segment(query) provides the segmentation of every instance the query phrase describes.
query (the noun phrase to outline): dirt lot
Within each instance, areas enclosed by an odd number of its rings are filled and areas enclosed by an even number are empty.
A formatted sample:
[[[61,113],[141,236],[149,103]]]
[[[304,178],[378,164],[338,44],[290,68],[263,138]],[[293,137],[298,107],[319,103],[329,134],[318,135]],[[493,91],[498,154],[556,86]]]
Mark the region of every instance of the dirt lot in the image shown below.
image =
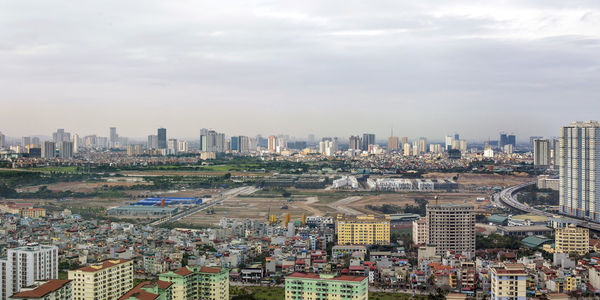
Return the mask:
[[[534,180],[534,178],[530,177],[526,174],[519,176],[511,176],[496,174],[460,174],[458,179],[458,183],[463,186],[469,188],[479,187],[484,186],[490,187],[499,186],[508,186],[517,185],[526,182]],[[457,174],[453,173],[428,173],[423,175],[424,178],[451,179]]]
[[[353,202],[348,206],[364,213],[375,214],[379,214],[378,212],[372,211],[366,208],[367,205],[380,206],[384,204],[403,206],[407,204],[415,206],[417,205],[414,200],[416,198],[425,198],[430,203],[434,203],[436,194],[438,197],[438,203],[471,204],[475,205],[476,208],[481,205],[486,205],[490,203],[488,201],[480,202],[475,201],[478,198],[488,198],[488,194],[484,193],[470,193],[466,192],[448,193],[435,193],[413,192],[409,192],[405,193],[389,193],[369,196],[365,196],[360,200]]]

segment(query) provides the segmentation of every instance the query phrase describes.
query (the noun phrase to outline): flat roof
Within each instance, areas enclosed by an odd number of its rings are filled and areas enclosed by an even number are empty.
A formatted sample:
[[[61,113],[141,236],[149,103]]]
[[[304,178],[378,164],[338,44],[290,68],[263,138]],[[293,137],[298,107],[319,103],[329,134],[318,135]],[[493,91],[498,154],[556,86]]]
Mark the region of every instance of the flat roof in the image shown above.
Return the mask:
[[[296,272],[292,274],[285,277],[292,278],[312,279],[319,280],[330,280],[341,281],[356,282],[360,282],[366,278],[365,276],[355,276],[343,275],[330,278],[322,278],[319,274],[311,273],[306,273]]]
[[[518,232],[537,231],[552,231],[553,229],[543,225],[533,225],[531,226],[499,226],[498,228],[508,232]]]

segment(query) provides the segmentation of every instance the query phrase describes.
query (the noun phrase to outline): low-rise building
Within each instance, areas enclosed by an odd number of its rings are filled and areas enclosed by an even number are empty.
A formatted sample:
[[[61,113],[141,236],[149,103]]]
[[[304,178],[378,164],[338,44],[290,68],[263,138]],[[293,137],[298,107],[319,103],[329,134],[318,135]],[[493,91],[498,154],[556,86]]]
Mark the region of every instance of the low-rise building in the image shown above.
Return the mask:
[[[390,220],[389,215],[381,217],[372,215],[358,216],[354,216],[338,215],[337,220],[336,228],[338,236],[338,245],[388,245],[390,242]]]
[[[560,253],[576,253],[579,255],[586,255],[589,251],[589,229],[580,227],[576,227],[575,225],[570,225],[565,228],[557,228],[555,236],[555,252]]]
[[[364,300],[368,299],[368,278],[365,276],[350,276],[346,275],[338,276],[334,274],[295,273],[286,277],[285,284],[285,300],[306,299],[343,299]]]
[[[527,274],[524,265],[520,264],[504,264],[505,267],[491,268],[491,299],[494,300],[512,299],[525,300],[527,289],[526,291]]]

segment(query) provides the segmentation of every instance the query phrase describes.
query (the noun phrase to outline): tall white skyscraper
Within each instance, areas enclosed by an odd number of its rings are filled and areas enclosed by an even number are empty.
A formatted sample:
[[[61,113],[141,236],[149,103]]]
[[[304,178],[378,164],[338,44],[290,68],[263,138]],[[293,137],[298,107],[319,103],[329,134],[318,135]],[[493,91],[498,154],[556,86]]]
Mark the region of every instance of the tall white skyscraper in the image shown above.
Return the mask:
[[[73,153],[78,153],[79,151],[79,143],[80,139],[78,134],[73,134],[72,138],[73,146]]]
[[[582,122],[578,121],[562,128],[560,134],[559,172],[560,176],[559,197],[560,211],[566,214],[588,219],[596,221],[600,221],[600,130],[600,124],[596,121],[590,121]]]
[[[534,151],[534,166],[539,167],[546,167],[550,165],[550,141],[547,139],[536,139],[533,141]]]
[[[445,151],[451,150],[452,149],[453,141],[453,137],[449,135],[445,137]]]
[[[4,276],[0,280],[4,279],[2,283],[6,289],[0,290],[0,299],[5,299],[18,292],[24,287],[32,286],[35,281],[44,281],[52,279],[58,279],[58,248],[54,246],[41,245],[33,243],[23,247],[8,249],[6,260],[0,261],[0,268],[3,272]]]

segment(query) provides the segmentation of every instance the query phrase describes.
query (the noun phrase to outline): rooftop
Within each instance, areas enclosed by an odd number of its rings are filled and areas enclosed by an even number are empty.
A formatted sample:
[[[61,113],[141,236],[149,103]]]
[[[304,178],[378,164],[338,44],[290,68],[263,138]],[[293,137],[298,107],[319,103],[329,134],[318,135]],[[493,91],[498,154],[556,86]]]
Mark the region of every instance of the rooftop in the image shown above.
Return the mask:
[[[11,296],[14,298],[42,298],[46,296],[46,295],[50,293],[58,290],[64,286],[72,280],[51,280],[47,282],[32,290],[20,292]]]
[[[129,262],[129,260],[121,259],[118,259],[114,260],[106,260],[99,264],[92,265],[80,268],[75,270],[76,271],[89,272],[96,272],[100,270],[106,269],[114,266],[128,262]]]
[[[292,274],[287,276],[287,278],[300,278],[304,279],[327,280],[344,281],[353,282],[360,282],[362,281],[367,277],[363,276],[351,276],[347,275],[335,276],[331,276],[331,278],[328,277],[330,276],[322,276],[325,274],[306,273],[296,272]]]

